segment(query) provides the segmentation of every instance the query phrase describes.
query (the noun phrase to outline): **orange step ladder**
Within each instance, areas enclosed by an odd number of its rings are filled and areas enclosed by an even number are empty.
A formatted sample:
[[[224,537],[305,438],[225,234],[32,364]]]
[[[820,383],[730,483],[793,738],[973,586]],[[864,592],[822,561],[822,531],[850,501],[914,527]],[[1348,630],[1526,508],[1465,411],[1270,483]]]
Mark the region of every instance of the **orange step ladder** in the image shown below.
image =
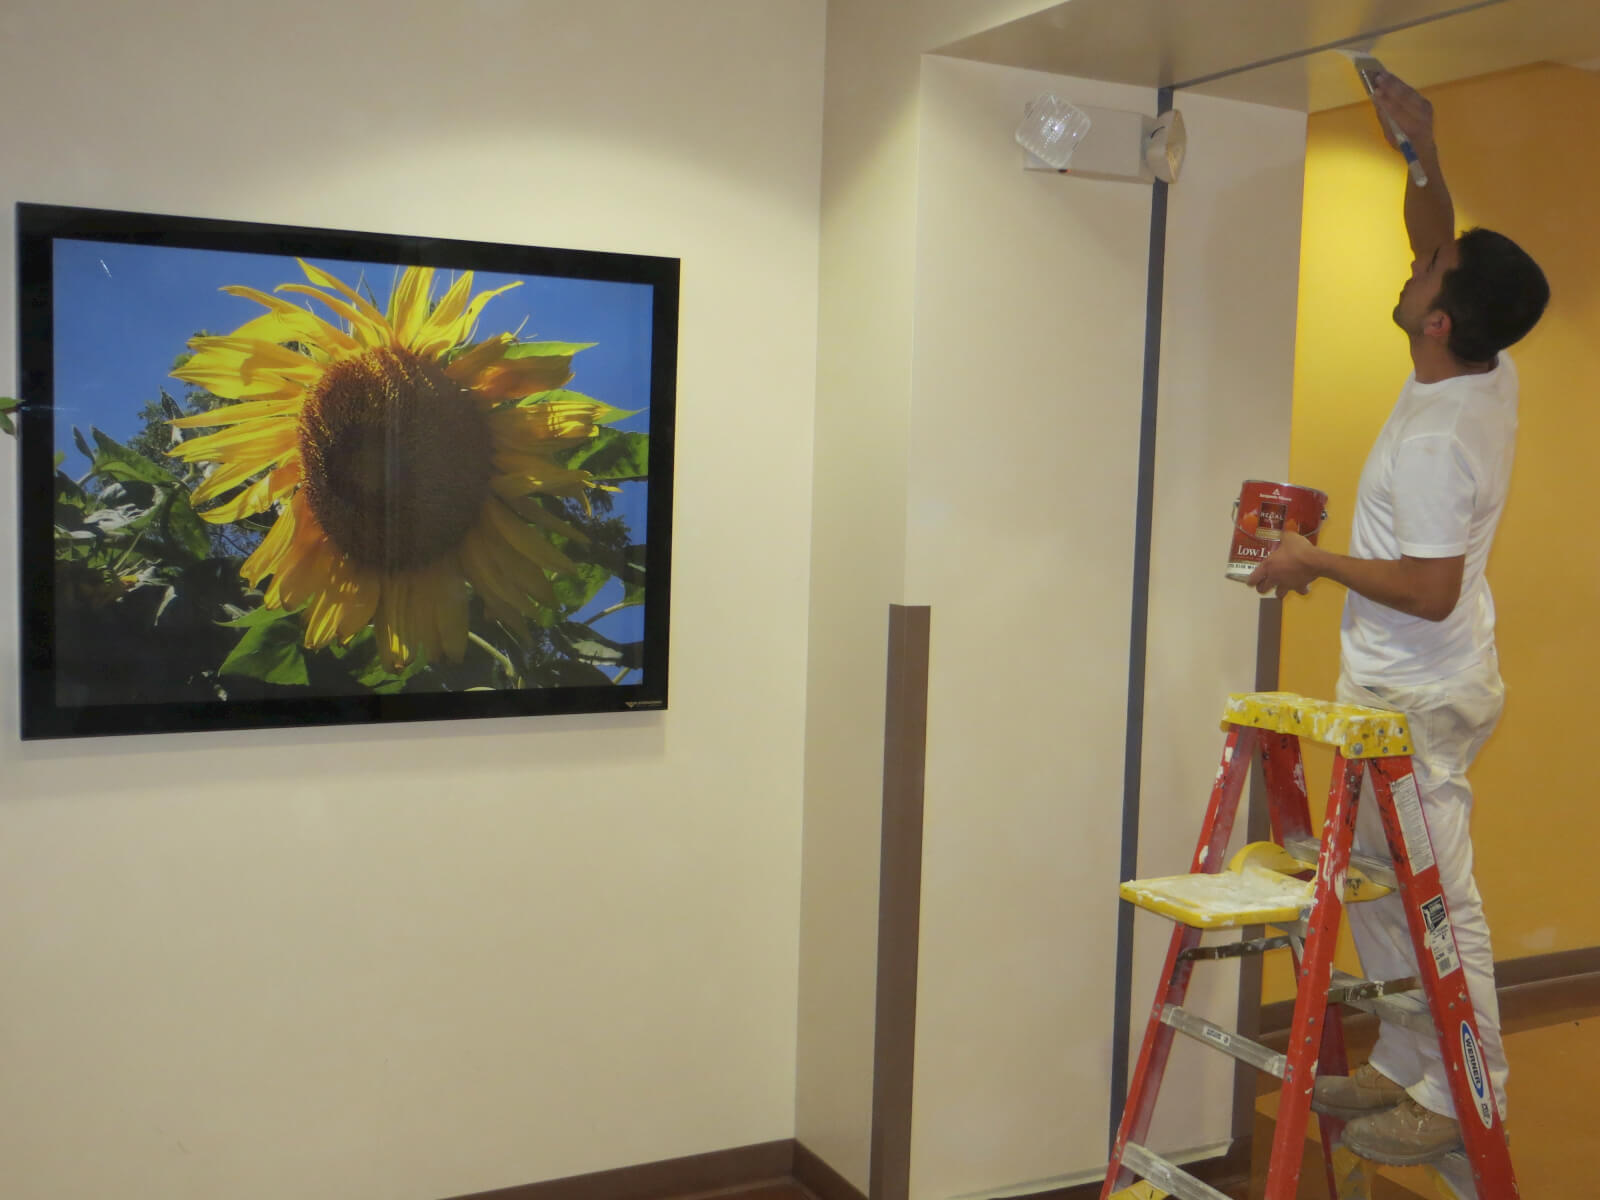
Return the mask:
[[[1412,767],[1410,731],[1403,714],[1273,692],[1230,696],[1222,723],[1227,738],[1189,875],[1126,882],[1121,888],[1124,899],[1177,921],[1101,1193],[1101,1200],[1229,1200],[1220,1192],[1144,1146],[1175,1033],[1182,1033],[1283,1080],[1265,1200],[1292,1200],[1296,1196],[1316,1076],[1346,1072],[1343,1028],[1335,1003],[1361,1009],[1439,1038],[1464,1142],[1452,1161],[1432,1164],[1452,1179],[1474,1179],[1478,1200],[1511,1200],[1519,1195],[1506,1139],[1487,1071]],[[1194,963],[1287,947],[1294,955],[1297,995],[1287,1052],[1282,1054],[1183,1009]],[[1345,902],[1377,898],[1397,889],[1402,899],[1418,961],[1418,978],[1368,982],[1334,970],[1333,958]],[[1248,845],[1223,866],[1249,765],[1260,757],[1274,841]],[[1344,1121],[1318,1115],[1329,1194],[1339,1200],[1365,1200],[1367,1171],[1338,1144]],[[1335,747],[1326,815],[1319,842],[1312,834],[1300,739],[1306,738]],[[1362,780],[1369,777],[1389,844],[1389,861],[1351,853]],[[1272,936],[1202,947],[1203,930],[1266,925],[1282,931]]]

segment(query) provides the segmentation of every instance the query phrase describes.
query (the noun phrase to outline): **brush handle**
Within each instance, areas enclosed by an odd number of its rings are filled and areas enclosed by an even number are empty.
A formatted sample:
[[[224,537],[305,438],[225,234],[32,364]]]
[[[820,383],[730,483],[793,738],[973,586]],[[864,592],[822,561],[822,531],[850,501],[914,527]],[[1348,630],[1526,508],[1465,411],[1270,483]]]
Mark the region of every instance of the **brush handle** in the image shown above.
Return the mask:
[[[1391,126],[1394,130],[1402,154],[1406,161],[1412,182],[1419,188],[1425,188],[1428,184],[1428,177],[1425,169],[1408,138],[1395,127],[1391,121]]]

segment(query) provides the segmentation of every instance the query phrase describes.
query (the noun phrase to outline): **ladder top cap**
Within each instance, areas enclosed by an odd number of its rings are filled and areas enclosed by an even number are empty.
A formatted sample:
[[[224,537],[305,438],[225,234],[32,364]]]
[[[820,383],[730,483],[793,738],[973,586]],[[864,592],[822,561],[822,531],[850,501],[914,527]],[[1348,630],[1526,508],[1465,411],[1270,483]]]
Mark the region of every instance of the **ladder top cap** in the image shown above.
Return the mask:
[[[1404,713],[1310,698],[1287,692],[1232,693],[1226,705],[1222,726],[1243,725],[1301,737],[1336,747],[1346,759],[1391,757],[1412,754],[1413,748],[1407,720]]]

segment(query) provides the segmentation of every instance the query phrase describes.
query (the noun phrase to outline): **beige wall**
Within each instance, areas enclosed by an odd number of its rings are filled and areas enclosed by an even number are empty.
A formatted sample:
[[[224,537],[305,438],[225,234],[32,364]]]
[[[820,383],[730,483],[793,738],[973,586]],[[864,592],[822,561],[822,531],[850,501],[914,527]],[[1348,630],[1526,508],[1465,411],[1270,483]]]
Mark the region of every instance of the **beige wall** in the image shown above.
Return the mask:
[[[1025,172],[1009,136],[1025,101],[1048,89],[1096,106],[1154,112],[1153,92],[929,57],[922,71],[907,546],[907,596],[934,611],[912,1179],[915,1200],[1081,1176],[1104,1168],[1109,1096],[1129,635],[1151,188]],[[1194,155],[1170,197],[1150,623],[1140,868],[1152,875],[1186,868],[1216,769],[1222,697],[1253,682],[1257,601],[1223,578],[1230,501],[1243,477],[1286,469],[1304,116],[1205,97],[1181,97]],[[1232,1060],[1179,1048],[1170,1083],[1150,1141],[1172,1151],[1224,1143],[1229,1136]],[[1134,994],[1136,1048],[1171,924],[1141,918]],[[1204,972],[1194,993],[1198,1008],[1233,1024],[1237,967]]]
[[[1306,117],[1294,111],[1179,93],[1192,149],[1179,182],[1169,192],[1161,382],[1157,438],[1138,872],[1145,877],[1186,871],[1220,760],[1222,705],[1227,693],[1253,689],[1259,599],[1222,575],[1230,543],[1231,507],[1244,478],[1286,478],[1295,345],[1295,316]],[[1172,1063],[1186,1083],[1158,1109],[1151,1140],[1170,1149],[1197,1147],[1228,1140],[1232,1061],[1179,1037]],[[1135,1060],[1173,926],[1163,919],[1139,912],[1137,917],[1130,1062]],[[1229,1029],[1237,1024],[1238,968],[1231,964],[1202,964],[1194,974],[1188,1005]],[[1246,819],[1242,804],[1233,846],[1245,841]]]
[[[1008,140],[1021,104],[1045,77],[918,56],[1042,5],[836,1],[829,6],[811,615],[797,1134],[860,1187],[868,1183],[884,638],[889,602],[933,603],[933,667],[913,1174],[917,1200],[1092,1169],[1104,1162],[1131,545],[1149,192],[1141,187],[1023,175]],[[1182,758],[1147,750],[1147,774],[1165,791],[1146,813],[1182,812],[1180,843],[1192,843],[1219,747],[1212,710],[1229,687],[1248,686],[1256,607],[1220,580],[1227,501],[1244,475],[1285,470],[1302,121],[1238,105],[1200,105],[1199,129],[1211,155],[1187,201],[1175,191],[1172,311],[1199,310],[1207,319],[1167,338],[1177,368],[1164,400],[1160,452],[1177,490],[1159,489],[1158,586],[1152,617],[1154,708],[1184,714]],[[1154,94],[1100,86],[1091,103],[1151,110]],[[1227,1129],[1222,1119],[1158,1129],[1193,1144]],[[1194,577],[1216,580],[1195,614],[1180,602]],[[1083,716],[1092,736],[1062,739],[1050,720]],[[1185,497],[1200,486],[1224,497],[1210,519]],[[1261,226],[1254,251],[1228,253],[1228,240]],[[1243,282],[1254,294],[1219,305],[1220,289]],[[1071,354],[1080,373],[1052,371],[1050,357]],[[1091,521],[1112,530],[1082,554]],[[1140,942],[1141,970],[1161,950]],[[996,660],[997,641],[1019,647]]]
[[[674,575],[672,710],[655,714],[19,744],[16,738],[14,453],[0,452],[0,877],[0,1191],[19,1200],[255,1197],[432,1198],[790,1136],[794,1129],[799,857],[816,327],[823,5],[812,0],[699,0],[692,19],[650,0],[477,0],[447,9],[289,1],[264,8],[165,0],[136,7],[67,0],[0,13],[1,201],[46,201],[679,256],[684,260]],[[0,363],[15,361],[13,298],[0,292]],[[0,277],[12,278],[10,237],[0,240]]]
[[[1104,1162],[1112,1004],[1133,522],[1151,188],[1025,172],[1012,133],[1026,101],[1052,88],[1099,107],[1151,109],[1153,92],[933,57],[923,64],[907,588],[933,615],[911,1195],[943,1198]]]
[[[906,494],[911,373],[919,71],[923,52],[1046,6],[1035,0],[830,0],[828,7],[815,447],[817,482],[813,499],[797,1114],[797,1136],[860,1188],[868,1183],[885,657],[888,604],[905,601]]]

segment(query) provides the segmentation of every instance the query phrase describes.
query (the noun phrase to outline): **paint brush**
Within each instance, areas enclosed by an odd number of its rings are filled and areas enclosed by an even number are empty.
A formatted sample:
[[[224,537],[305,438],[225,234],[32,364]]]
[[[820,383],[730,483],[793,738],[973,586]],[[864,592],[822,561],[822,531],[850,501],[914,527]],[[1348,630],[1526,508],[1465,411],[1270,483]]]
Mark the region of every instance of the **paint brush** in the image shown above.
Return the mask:
[[[1377,101],[1374,83],[1377,76],[1385,71],[1381,62],[1369,52],[1341,47],[1339,51],[1351,60],[1368,95],[1372,98],[1380,116],[1393,134],[1400,150],[1407,163],[1411,178],[1418,188],[1426,187],[1428,183],[1426,171],[1409,139],[1383,110]]]

